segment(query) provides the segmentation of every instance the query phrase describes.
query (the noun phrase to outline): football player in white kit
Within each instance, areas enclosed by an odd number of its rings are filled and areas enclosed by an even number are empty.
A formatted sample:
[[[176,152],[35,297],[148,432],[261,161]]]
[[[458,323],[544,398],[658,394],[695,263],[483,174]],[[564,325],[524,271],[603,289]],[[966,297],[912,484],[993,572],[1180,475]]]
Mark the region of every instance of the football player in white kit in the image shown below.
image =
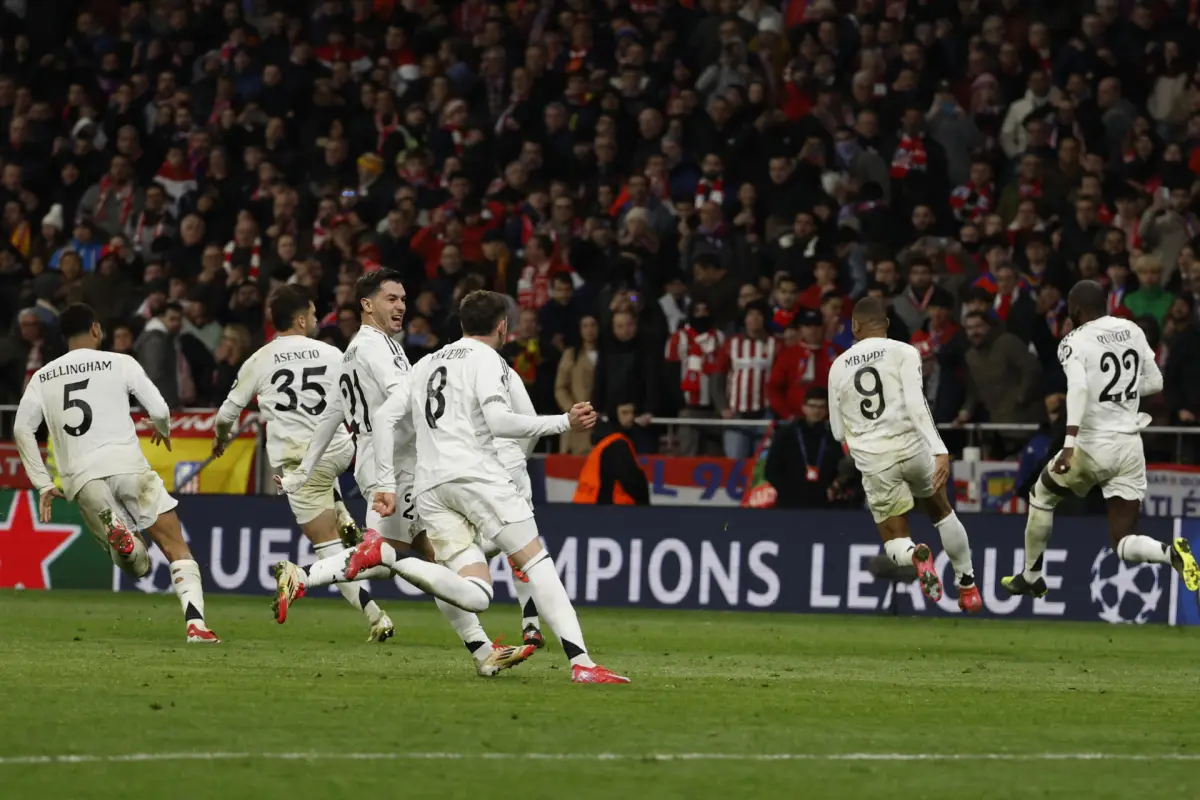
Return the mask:
[[[406,498],[402,513],[385,517],[369,506],[365,522],[370,538],[382,541],[387,560],[361,575],[369,579],[387,579],[393,571],[437,598],[439,607],[454,627],[482,635],[475,613],[487,609],[492,597],[491,584],[464,579],[446,568],[415,556],[414,541],[421,532],[412,500],[416,453],[411,422],[389,430],[385,436],[376,434],[380,410],[388,398],[401,393],[407,397],[411,368],[406,356],[391,336],[402,330],[407,298],[398,273],[386,269],[360,277],[355,291],[362,313],[362,326],[343,357],[337,379],[341,395],[332,397],[298,470],[283,477],[280,486],[288,495],[302,491],[344,418],[356,440],[355,479],[364,498],[369,500],[379,491]],[[348,571],[347,556],[339,554],[321,559],[304,570],[288,561],[276,565],[277,593],[274,602],[277,622],[285,622],[290,605],[310,588],[359,579],[359,570]],[[474,636],[469,641],[479,674],[488,676],[521,663],[534,653],[535,646],[502,646]],[[385,463],[399,465],[399,469],[386,475],[378,470],[377,447],[386,453]]]
[[[176,510],[178,502],[166,492],[160,476],[152,470],[143,453],[130,415],[129,396],[131,392],[150,416],[155,429],[152,441],[170,449],[170,411],[164,399],[138,362],[128,355],[99,351],[104,333],[91,308],[83,303],[67,306],[58,320],[69,351],[35,372],[20,400],[13,433],[25,471],[40,494],[39,515],[42,522],[50,522],[54,497],[76,502],[88,526],[117,566],[134,577],[143,577],[151,571],[151,560],[139,530],[157,544],[170,563],[171,583],[184,612],[188,643],[219,643],[219,638],[206,626],[200,569],[184,540]],[[43,463],[35,435],[43,420],[47,423],[63,488],[60,492]]]
[[[1067,377],[1066,436],[1062,450],[1052,459],[1030,493],[1025,539],[1025,571],[1002,579],[1001,583],[1010,593],[1040,597],[1048,591],[1043,575],[1043,555],[1051,535],[1054,507],[1068,493],[1084,496],[1095,486],[1100,486],[1106,501],[1111,549],[1126,562],[1170,564],[1181,576],[1189,591],[1200,589],[1200,572],[1187,540],[1180,537],[1169,544],[1136,532],[1141,506],[1148,485],[1140,431],[1149,423],[1148,415],[1139,413],[1140,398],[1163,390],[1163,378],[1143,331],[1131,321],[1107,315],[1107,294],[1097,282],[1084,280],[1074,285],[1068,296],[1068,311],[1074,327],[1059,344],[1058,356]]]
[[[260,412],[267,422],[267,454],[272,464],[286,474],[299,467],[330,397],[336,395],[342,351],[314,338],[318,329],[315,307],[304,287],[288,285],[277,290],[269,305],[272,321],[279,335],[254,353],[242,366],[232,389],[218,412],[213,448],[213,456],[220,456],[243,408],[257,395]],[[334,491],[339,476],[348,468],[354,456],[354,443],[344,426],[339,426],[323,457],[302,489],[286,495],[295,519],[310,542],[318,559],[332,556],[357,543],[357,528]],[[368,641],[382,642],[394,635],[394,624],[372,599],[366,581],[337,584],[340,592],[349,603],[366,615],[369,627]],[[339,528],[353,531],[355,538],[345,543],[346,534],[339,534]]]
[[[515,414],[510,407],[510,381],[515,377],[498,351],[507,334],[508,301],[496,293],[475,290],[460,303],[460,316],[464,338],[422,359],[413,370],[408,411],[416,431],[417,448],[415,506],[437,560],[468,580],[491,587],[486,551],[494,549],[505,553],[525,577],[538,610],[558,637],[572,668],[571,681],[581,683],[628,683],[627,679],[591,661],[576,613],[551,559],[541,543],[531,507],[499,460],[497,439],[523,440],[593,427],[597,417],[589,404],[577,404],[568,414],[540,417]],[[378,539],[364,539],[351,557],[347,575],[387,562]],[[395,495],[380,491],[374,498],[375,508],[385,516],[397,510]]]
[[[828,381],[830,422],[834,438],[845,442],[861,476],[867,502],[879,530],[886,554],[896,565],[916,567],[923,594],[937,602],[944,592],[929,545],[913,543],[906,514],[918,503],[926,511],[938,532],[957,578],[959,608],[972,614],[982,610],[982,600],[975,582],[967,532],[950,505],[945,488],[949,472],[949,454],[938,432],[924,396],[921,359],[917,350],[909,344],[888,338],[888,313],[881,298],[865,297],[855,305],[851,326],[857,342],[837,358],[831,368]]]

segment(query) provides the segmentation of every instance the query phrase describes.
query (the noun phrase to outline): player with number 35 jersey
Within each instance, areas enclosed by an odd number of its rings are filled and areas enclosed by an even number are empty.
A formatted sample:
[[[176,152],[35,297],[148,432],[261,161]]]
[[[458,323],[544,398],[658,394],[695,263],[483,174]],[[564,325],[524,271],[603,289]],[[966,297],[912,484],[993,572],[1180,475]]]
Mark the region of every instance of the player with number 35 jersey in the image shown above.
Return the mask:
[[[960,609],[973,613],[982,609],[982,601],[974,581],[969,542],[965,529],[948,502],[945,487],[949,473],[949,454],[938,433],[924,395],[921,360],[917,350],[909,344],[887,338],[888,318],[884,304],[877,298],[864,298],[855,307],[851,326],[857,342],[835,360],[829,375],[829,404],[831,431],[837,440],[844,441],[861,475],[867,502],[882,537],[886,553],[897,566],[915,566],[923,592],[934,601],[942,599],[942,584],[928,544],[913,544],[906,515],[917,503],[923,507],[938,530],[957,579]]]

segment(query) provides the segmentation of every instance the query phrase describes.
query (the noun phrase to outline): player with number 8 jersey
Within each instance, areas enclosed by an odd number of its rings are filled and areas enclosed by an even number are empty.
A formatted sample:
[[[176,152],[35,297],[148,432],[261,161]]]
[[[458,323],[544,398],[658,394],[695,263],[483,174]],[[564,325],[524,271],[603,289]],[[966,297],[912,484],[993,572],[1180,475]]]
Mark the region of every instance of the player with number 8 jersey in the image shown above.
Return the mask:
[[[887,337],[889,323],[886,306],[877,298],[863,298],[854,309],[851,327],[857,342],[837,358],[831,368],[828,382],[830,421],[833,437],[846,443],[861,477],[867,501],[889,557],[898,567],[914,566],[924,595],[935,601],[942,600],[942,583],[929,546],[912,542],[907,515],[917,503],[927,512],[938,531],[957,578],[960,609],[973,613],[982,609],[982,600],[975,584],[967,532],[950,505],[945,488],[949,474],[949,454],[938,433],[924,394],[921,359],[914,346]]]

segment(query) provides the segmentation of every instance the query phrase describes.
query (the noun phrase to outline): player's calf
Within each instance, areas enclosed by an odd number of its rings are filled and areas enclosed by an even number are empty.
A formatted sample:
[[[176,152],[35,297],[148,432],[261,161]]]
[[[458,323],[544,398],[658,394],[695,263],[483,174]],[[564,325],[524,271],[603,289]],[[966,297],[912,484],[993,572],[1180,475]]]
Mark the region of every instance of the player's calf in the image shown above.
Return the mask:
[[[140,536],[130,531],[120,520],[114,511],[105,508],[99,515],[113,562],[125,572],[135,578],[141,578],[148,574],[151,569],[151,560],[145,544]]]
[[[205,617],[205,606],[200,569],[183,539],[182,530],[177,516],[173,510],[159,515],[155,523],[145,531],[169,560],[172,585],[183,610],[189,643],[219,643],[220,639],[208,628]]]

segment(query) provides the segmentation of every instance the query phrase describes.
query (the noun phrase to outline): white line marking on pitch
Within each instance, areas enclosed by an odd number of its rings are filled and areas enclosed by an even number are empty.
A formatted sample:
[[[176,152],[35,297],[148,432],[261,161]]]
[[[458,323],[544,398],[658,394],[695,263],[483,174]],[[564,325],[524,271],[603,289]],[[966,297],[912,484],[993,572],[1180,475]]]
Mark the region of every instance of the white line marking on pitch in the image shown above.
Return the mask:
[[[1112,753],[993,753],[971,754],[907,753],[784,753],[777,754],[731,753],[660,753],[638,754],[616,753],[486,753],[435,752],[355,753],[328,753],[306,752],[280,753],[218,752],[182,752],[178,753],[76,754],[11,756],[0,757],[0,766],[56,764],[78,764],[177,761],[221,761],[244,760],[318,761],[341,760],[379,761],[440,760],[545,761],[651,761],[660,762],[731,761],[756,762],[789,761],[833,762],[838,761],[917,762],[924,761],[1107,761],[1130,762],[1200,762],[1200,754],[1178,753],[1142,754]]]

